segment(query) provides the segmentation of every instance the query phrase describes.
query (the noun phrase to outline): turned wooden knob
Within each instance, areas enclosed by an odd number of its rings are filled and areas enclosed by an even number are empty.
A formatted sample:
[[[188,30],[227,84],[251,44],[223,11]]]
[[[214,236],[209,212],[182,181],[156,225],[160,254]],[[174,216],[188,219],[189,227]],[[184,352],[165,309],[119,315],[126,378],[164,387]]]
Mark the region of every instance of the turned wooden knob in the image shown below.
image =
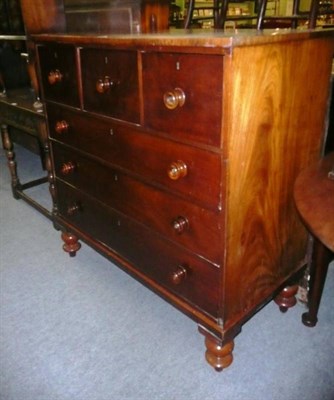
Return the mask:
[[[185,102],[186,96],[183,90],[179,88],[175,88],[174,90],[166,92],[163,97],[163,100],[166,107],[167,108],[171,110],[178,108],[176,107],[181,107],[183,106]]]
[[[179,265],[175,271],[171,274],[171,282],[176,285],[178,285],[180,284],[186,279],[187,275],[187,270],[184,266],[180,265]]]
[[[175,180],[177,180],[187,175],[187,166],[183,161],[179,160],[175,162],[173,162],[171,163],[168,169],[167,173],[170,179]]]
[[[74,162],[68,161],[70,162],[63,163],[60,169],[61,174],[64,175],[68,175],[74,172],[76,168],[76,164]]]
[[[63,76],[59,70],[58,69],[50,71],[48,77],[48,81],[50,85],[54,85],[61,82],[63,78]]]
[[[69,124],[64,120],[60,121],[57,121],[55,125],[55,130],[57,134],[62,134],[67,133],[69,128]]]
[[[79,203],[75,202],[74,203],[68,206],[67,209],[67,213],[70,217],[71,216],[75,214],[80,211],[80,207]]]
[[[96,90],[97,92],[102,94],[108,92],[108,91],[119,83],[118,81],[114,80],[107,76],[103,77],[105,78],[99,79],[97,80],[96,85]]]
[[[186,217],[180,216],[179,216],[172,221],[172,226],[175,232],[179,234],[183,233],[185,231],[189,228],[189,222]]]

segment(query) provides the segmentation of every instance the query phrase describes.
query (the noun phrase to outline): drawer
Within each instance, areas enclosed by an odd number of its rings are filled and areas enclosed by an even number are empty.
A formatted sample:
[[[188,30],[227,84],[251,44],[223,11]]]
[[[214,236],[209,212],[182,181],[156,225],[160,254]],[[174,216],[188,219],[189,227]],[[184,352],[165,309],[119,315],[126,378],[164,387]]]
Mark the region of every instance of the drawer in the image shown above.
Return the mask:
[[[222,81],[223,57],[215,55],[200,55],[157,53],[146,53],[142,54],[143,62],[144,119],[146,127],[165,132],[170,136],[182,138],[216,146],[220,146],[220,138],[222,114],[221,104],[222,100]]]
[[[54,164],[57,177],[98,199],[105,204],[133,218],[172,240],[188,248],[193,252],[219,264],[219,255],[222,243],[221,239],[222,235],[220,221],[223,220],[221,213],[216,213],[210,210],[197,206],[174,195],[142,183],[115,169],[108,167],[63,146],[59,144],[53,143]]]
[[[44,90],[44,96],[46,100],[50,100],[62,103],[76,107],[80,106],[78,91],[78,84],[76,70],[76,51],[74,47],[70,45],[51,45],[47,46],[38,46],[38,51],[41,70],[42,86]]]
[[[99,158],[120,169],[128,171],[144,180],[156,185],[165,187],[175,193],[181,194],[191,200],[195,200],[206,206],[216,210],[221,207],[220,191],[221,171],[221,164],[219,154],[184,145],[155,136],[146,134],[137,129],[102,119],[98,119],[84,113],[76,113],[66,109],[49,105],[48,110],[49,127],[51,137]]]
[[[74,189],[58,180],[57,185],[58,210],[61,216],[72,225],[86,234],[94,240],[108,247],[118,255],[132,264],[134,268],[169,291],[213,316],[217,316],[219,276],[219,268],[185,251],[151,232],[142,225],[109,208],[104,206],[82,192]]]
[[[86,49],[81,49],[81,65],[83,80],[84,109],[131,122],[139,123],[140,119],[139,94],[137,59],[137,52],[133,51],[123,51],[96,49]]]

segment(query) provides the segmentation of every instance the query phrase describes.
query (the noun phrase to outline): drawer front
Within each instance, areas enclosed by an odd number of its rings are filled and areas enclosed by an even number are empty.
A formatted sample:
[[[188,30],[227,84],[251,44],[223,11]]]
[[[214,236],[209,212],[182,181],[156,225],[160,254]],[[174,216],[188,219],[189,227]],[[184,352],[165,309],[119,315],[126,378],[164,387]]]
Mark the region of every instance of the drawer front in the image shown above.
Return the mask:
[[[100,119],[95,119],[83,113],[75,113],[71,111],[48,105],[48,114],[51,137],[86,152],[107,162],[111,165],[130,172],[140,178],[156,185],[163,186],[174,192],[185,196],[189,199],[196,200],[206,206],[216,210],[221,207],[220,188],[219,183],[222,175],[220,158],[218,154],[183,145],[154,136],[145,134],[138,130]],[[67,129],[58,129],[59,124],[63,124]]]
[[[166,192],[140,182],[117,170],[113,169],[81,155],[59,144],[53,143],[53,150],[56,176],[61,179],[98,199],[105,204],[133,218],[172,240],[186,247],[193,252],[200,255],[219,265],[219,255],[221,243],[221,227],[219,222],[220,214],[195,205]]]
[[[81,49],[81,63],[83,82],[84,109],[102,114],[108,115],[123,120],[139,123],[140,119],[139,94],[137,58],[137,52],[133,51],[114,51],[90,49]]]
[[[143,53],[144,118],[146,126],[157,130],[166,132],[170,136],[188,139],[216,146],[220,146],[220,137],[222,114],[221,106],[222,98],[222,80],[223,56],[156,53]]]
[[[45,99],[54,101],[77,107],[80,105],[78,91],[78,84],[76,70],[76,51],[74,47],[69,45],[52,45],[48,46],[38,46],[38,51],[40,63],[42,79],[42,85],[44,89],[44,95]]]
[[[214,316],[217,316],[219,269],[166,241],[141,225],[110,208],[104,206],[83,193],[57,181],[57,192],[59,213],[71,224],[88,235],[95,240],[105,245],[135,266],[135,268],[157,283],[188,302]]]

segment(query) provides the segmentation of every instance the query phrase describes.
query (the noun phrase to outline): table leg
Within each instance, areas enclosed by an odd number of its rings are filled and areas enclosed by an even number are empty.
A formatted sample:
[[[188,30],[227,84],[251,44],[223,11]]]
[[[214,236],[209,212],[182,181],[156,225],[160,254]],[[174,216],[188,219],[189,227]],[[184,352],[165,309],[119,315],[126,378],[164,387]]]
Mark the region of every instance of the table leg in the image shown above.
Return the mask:
[[[317,316],[322,294],[324,285],[326,278],[328,267],[330,260],[332,254],[330,250],[326,247],[316,238],[314,238],[313,252],[312,257],[310,271],[310,285],[308,303],[309,311],[302,315],[302,320],[303,324],[309,327],[314,327],[317,323],[318,319]]]
[[[21,187],[17,172],[17,164],[15,158],[15,153],[13,149],[13,144],[8,130],[8,126],[5,124],[1,124],[1,127],[0,127],[3,145],[4,149],[5,149],[6,155],[8,161],[8,165],[11,176],[11,185],[14,198],[19,199],[19,196],[17,192]]]

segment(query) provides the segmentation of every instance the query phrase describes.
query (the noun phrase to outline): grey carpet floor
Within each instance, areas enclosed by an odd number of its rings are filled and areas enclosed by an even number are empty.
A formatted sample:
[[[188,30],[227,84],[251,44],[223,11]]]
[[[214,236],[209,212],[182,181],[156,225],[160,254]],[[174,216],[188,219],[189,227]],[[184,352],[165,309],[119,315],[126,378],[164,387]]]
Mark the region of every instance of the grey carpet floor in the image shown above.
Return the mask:
[[[1,268],[0,283],[1,295],[0,334],[0,400],[9,400],[240,400],[334,400],[334,262],[330,265],[319,315],[318,325],[314,328],[306,328],[300,321],[305,308],[299,304],[285,314],[281,314],[274,302],[270,303],[245,324],[240,335],[235,338],[234,363],[222,373],[217,373],[205,363],[203,338],[197,331],[196,324],[84,244],[74,259],[62,252],[60,236],[49,220],[21,200],[14,200],[11,195],[10,182],[4,152],[0,149],[0,260]],[[40,174],[39,159],[18,146],[17,154],[21,167],[19,171],[22,182]],[[47,206],[50,204],[47,185],[29,191]]]

